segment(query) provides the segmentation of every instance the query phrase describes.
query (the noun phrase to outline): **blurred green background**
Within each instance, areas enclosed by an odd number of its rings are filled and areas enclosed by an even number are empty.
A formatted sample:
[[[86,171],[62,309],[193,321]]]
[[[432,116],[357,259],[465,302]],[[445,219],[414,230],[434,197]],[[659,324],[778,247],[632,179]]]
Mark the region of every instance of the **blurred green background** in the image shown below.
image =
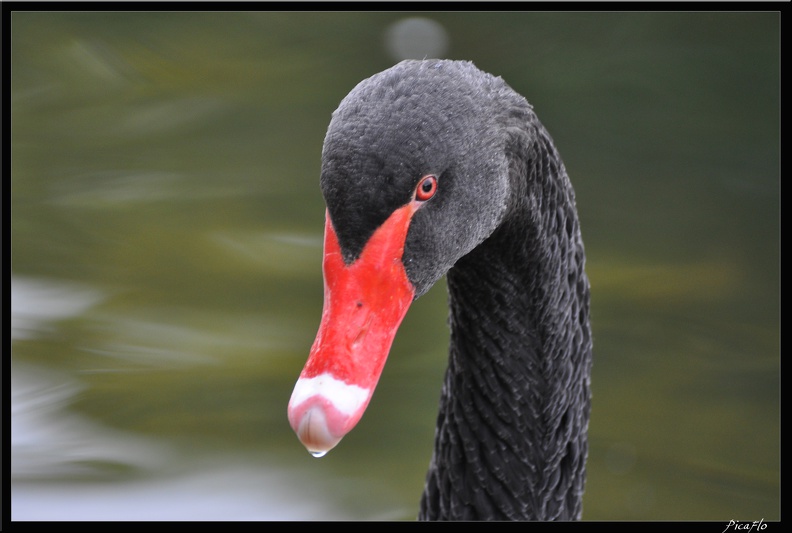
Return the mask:
[[[779,298],[779,15],[775,13],[525,13],[16,12],[11,13],[12,519],[413,520],[429,460],[448,339],[444,281],[414,304],[401,328],[377,391],[360,425],[328,456],[315,460],[297,441],[286,421],[286,405],[316,332],[322,305],[321,250],[324,210],[318,183],[321,146],[331,111],[356,83],[407,56],[469,59],[525,95],[553,136],[576,188],[592,286],[594,344],[593,401],[584,520],[780,520]]]

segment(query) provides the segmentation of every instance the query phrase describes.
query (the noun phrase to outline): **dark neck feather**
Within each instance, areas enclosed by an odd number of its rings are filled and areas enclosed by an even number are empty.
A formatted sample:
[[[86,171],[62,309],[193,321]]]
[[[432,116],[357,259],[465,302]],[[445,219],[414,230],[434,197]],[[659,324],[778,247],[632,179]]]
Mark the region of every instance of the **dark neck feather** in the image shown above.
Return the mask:
[[[434,452],[421,504],[420,519],[513,520],[571,520],[581,518],[590,399],[591,338],[589,324],[589,286],[584,270],[584,255],[572,189],[550,138],[536,122],[533,132],[521,132],[511,155],[513,187],[519,194],[507,219],[489,239],[458,262],[448,274],[451,338],[449,362],[441,397]]]

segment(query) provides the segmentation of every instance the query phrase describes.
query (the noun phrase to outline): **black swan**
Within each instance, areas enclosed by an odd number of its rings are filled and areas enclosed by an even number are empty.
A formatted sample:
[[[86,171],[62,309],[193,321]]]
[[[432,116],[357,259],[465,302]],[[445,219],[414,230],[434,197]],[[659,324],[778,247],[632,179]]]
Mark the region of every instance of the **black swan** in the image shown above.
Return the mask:
[[[327,205],[324,248],[324,303],[319,331],[287,407],[290,424],[309,451],[319,457],[335,446],[360,419],[372,395],[398,327],[411,304],[447,272],[450,314],[450,354],[439,406],[434,449],[420,506],[420,520],[573,520],[581,518],[590,405],[591,335],[589,321],[589,284],[573,189],[553,142],[526,100],[499,78],[480,71],[472,63],[446,60],[404,61],[358,84],[333,113],[323,147],[320,185]]]

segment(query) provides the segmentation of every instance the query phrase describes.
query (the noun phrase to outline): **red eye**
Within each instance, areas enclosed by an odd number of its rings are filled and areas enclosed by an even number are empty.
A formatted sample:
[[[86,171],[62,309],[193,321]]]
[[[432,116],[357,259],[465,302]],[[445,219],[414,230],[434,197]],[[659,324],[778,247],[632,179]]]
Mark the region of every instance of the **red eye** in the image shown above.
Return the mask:
[[[437,178],[433,175],[427,175],[420,181],[416,189],[415,198],[420,201],[426,201],[433,197],[437,189]]]

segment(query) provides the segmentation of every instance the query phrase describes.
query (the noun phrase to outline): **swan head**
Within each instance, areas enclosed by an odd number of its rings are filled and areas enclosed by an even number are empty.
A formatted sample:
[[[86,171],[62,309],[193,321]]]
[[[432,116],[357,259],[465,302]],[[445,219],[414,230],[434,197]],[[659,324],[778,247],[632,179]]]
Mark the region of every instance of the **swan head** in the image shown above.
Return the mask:
[[[361,82],[343,100],[332,116],[323,147],[320,185],[346,261],[351,262],[359,255],[369,238],[395,210],[414,199],[418,185],[427,176],[436,176],[436,193],[413,215],[406,238],[402,260],[417,297],[421,296],[460,259],[488,237],[502,221],[513,197],[507,148],[510,139],[504,102],[527,103],[501,80],[477,69],[472,63],[440,60],[408,60]]]
[[[324,142],[320,186],[327,205],[323,269],[325,285],[322,320],[308,359],[289,403],[289,422],[309,451],[320,455],[334,446],[357,423],[370,400],[398,328],[412,301],[429,290],[455,263],[485,240],[502,222],[513,199],[507,146],[510,141],[508,103],[524,107],[528,104],[499,78],[483,73],[469,63],[433,60],[405,61],[358,84],[334,111]]]

